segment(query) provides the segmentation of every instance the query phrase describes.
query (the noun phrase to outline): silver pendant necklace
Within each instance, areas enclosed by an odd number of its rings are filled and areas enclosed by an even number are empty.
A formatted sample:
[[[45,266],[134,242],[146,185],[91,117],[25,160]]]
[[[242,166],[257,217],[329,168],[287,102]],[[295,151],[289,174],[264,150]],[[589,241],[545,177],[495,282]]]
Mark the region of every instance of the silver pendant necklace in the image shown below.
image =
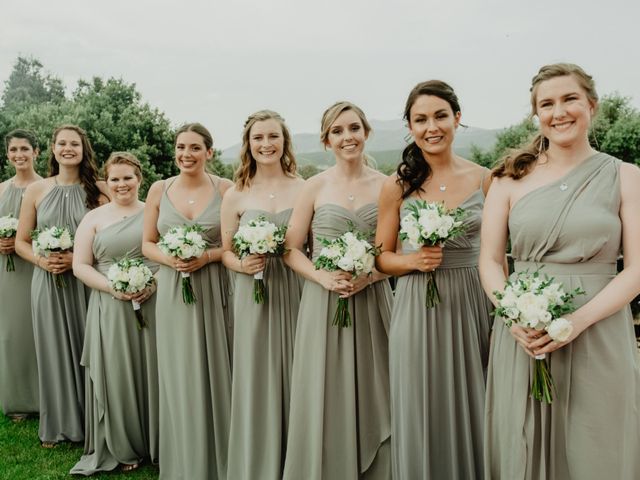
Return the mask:
[[[562,182],[559,187],[560,190],[562,191],[566,191],[568,188],[568,184],[566,182]]]
[[[446,183],[445,185],[444,183],[439,186],[439,190],[442,192],[445,192],[447,189]]]

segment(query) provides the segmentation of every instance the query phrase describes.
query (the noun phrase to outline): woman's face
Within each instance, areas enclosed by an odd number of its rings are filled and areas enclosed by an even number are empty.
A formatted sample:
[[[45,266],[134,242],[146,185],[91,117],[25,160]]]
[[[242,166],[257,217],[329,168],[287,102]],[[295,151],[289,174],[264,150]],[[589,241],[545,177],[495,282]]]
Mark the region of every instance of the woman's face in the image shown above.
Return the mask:
[[[213,149],[207,149],[205,145],[203,137],[199,134],[191,131],[187,131],[179,134],[176,140],[175,151],[175,160],[177,165],[181,172],[186,174],[204,171],[207,160],[211,158],[213,154]]]
[[[110,195],[114,202],[123,205],[130,204],[138,200],[138,194],[140,181],[136,175],[136,171],[133,166],[126,164],[113,164],[108,169],[107,184]]]
[[[258,165],[268,165],[279,164],[283,155],[284,147],[284,137],[280,123],[275,118],[262,121],[257,121],[251,128],[249,134],[249,143],[251,155]]]
[[[10,139],[7,151],[8,160],[14,167],[16,171],[28,171],[33,169],[33,165],[38,154],[38,150],[35,151],[27,139],[14,137]]]
[[[409,123],[409,130],[416,144],[423,152],[433,155],[441,154],[451,148],[460,119],[460,112],[454,113],[449,103],[445,100],[439,97],[431,95],[420,95],[410,108]]]
[[[53,147],[53,151],[56,161],[62,166],[77,166],[82,162],[83,154],[82,140],[79,134],[73,130],[61,130],[57,135]]]
[[[535,104],[536,114],[539,119],[541,132],[548,139],[550,143],[565,148],[575,145],[579,142],[588,142],[588,133],[594,111],[595,105],[587,96],[585,92],[573,75],[564,75],[544,81],[538,85],[535,91]]]
[[[327,137],[327,146],[330,147],[337,159],[345,161],[362,161],[364,152],[365,144],[368,135],[365,131],[362,121],[358,115],[352,110],[346,110],[340,114],[329,128],[329,133]]]

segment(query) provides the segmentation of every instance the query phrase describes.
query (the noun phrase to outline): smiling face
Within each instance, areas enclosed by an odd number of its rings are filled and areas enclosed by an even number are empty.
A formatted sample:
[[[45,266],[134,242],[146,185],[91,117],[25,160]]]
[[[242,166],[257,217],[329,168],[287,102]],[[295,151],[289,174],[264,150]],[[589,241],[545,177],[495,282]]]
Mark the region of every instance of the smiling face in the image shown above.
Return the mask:
[[[249,133],[249,143],[251,155],[258,165],[262,164],[267,165],[279,164],[284,150],[284,137],[281,125],[276,119],[269,119],[262,121],[258,121],[253,124]]]
[[[326,146],[330,147],[337,159],[348,161],[362,161],[364,152],[365,142],[368,136],[366,132],[361,118],[352,110],[344,110],[330,126],[326,142]]]
[[[112,200],[121,205],[127,205],[138,200],[138,192],[140,184],[140,180],[136,174],[136,169],[131,165],[121,163],[108,166],[107,180],[107,184]]]
[[[434,95],[419,95],[410,109],[408,120],[409,130],[417,146],[425,153],[434,155],[439,154],[451,149],[460,118],[460,112],[454,113],[451,106],[446,100]]]
[[[595,103],[589,99],[586,92],[573,75],[563,75],[546,80],[537,85],[534,92],[535,98],[535,112],[539,119],[541,132],[548,139],[550,143],[565,148],[577,145],[584,142],[588,143],[588,133],[595,107]]]
[[[52,148],[55,159],[60,166],[77,166],[82,162],[83,156],[83,151],[82,140],[79,134],[73,130],[63,129],[58,132],[55,138]]]
[[[33,148],[33,147],[28,140],[23,138],[14,137],[10,139],[7,150],[7,156],[9,161],[14,167],[16,171],[27,171],[33,169],[34,162],[38,154],[38,150]]]
[[[176,139],[175,152],[175,161],[182,174],[183,173],[189,174],[204,171],[207,160],[211,158],[213,154],[213,148],[206,149],[203,137],[198,133],[191,131],[186,131],[179,134]]]

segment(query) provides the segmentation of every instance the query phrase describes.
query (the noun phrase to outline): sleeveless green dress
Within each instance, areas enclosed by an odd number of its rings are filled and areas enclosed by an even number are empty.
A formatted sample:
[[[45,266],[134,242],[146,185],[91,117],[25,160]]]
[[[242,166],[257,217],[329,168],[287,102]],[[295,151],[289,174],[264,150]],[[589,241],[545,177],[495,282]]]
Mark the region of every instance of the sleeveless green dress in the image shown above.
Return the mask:
[[[86,370],[87,403],[86,422],[87,429],[83,456],[71,470],[71,474],[91,475],[100,471],[111,471],[120,464],[134,464],[149,458],[157,463],[158,453],[158,385],[155,326],[155,294],[140,306],[147,326],[139,331],[131,302],[115,299],[108,293],[92,289],[89,302],[82,364]],[[111,265],[126,256],[130,258],[142,258],[141,247],[143,223],[143,211],[108,226],[96,233],[93,245],[93,252],[96,269],[106,276]],[[153,272],[157,270],[157,264],[147,263]]]
[[[170,267],[161,265],[159,271],[156,311],[160,401],[160,478],[170,480],[214,480],[227,478],[227,458],[231,404],[232,314],[229,275],[221,263],[211,263],[191,274],[191,281],[197,302],[191,305],[184,305],[181,294],[181,274]],[[172,204],[167,194],[170,183],[161,198],[157,228],[162,236],[173,226],[200,224],[204,229],[203,236],[209,246],[220,246],[220,213],[221,195],[216,185],[214,197],[206,208],[194,221],[182,216]]]
[[[307,279],[304,286],[299,312],[294,354],[289,431],[284,476],[284,480],[391,479],[388,332],[392,298],[389,282],[381,280],[351,297],[349,303],[352,327],[340,328],[332,325],[338,295]],[[350,229],[350,224],[363,233],[374,233],[377,222],[377,206],[370,203],[353,212],[335,204],[325,204],[316,209],[312,222],[313,258],[318,256],[322,247],[317,238],[335,239]]]
[[[85,321],[89,292],[82,283],[74,277],[71,269],[63,274],[67,287],[56,287],[54,275],[40,268],[34,268],[31,293],[33,324],[39,375],[40,403],[40,415],[39,436],[42,442],[84,441],[84,370],[80,364],[84,339]],[[37,209],[37,227],[42,228],[54,226],[67,227],[73,235],[87,211],[85,204],[86,194],[81,184],[67,185],[55,185],[42,200]]]
[[[33,264],[24,260],[15,253],[11,255],[16,269],[12,272],[6,272],[8,257],[0,254],[0,328],[0,407],[5,414],[21,414],[38,412],[39,406],[38,373],[31,314],[30,294],[33,271]],[[18,219],[24,188],[18,188],[11,181],[0,198],[0,216],[12,215]]]
[[[514,480],[523,479],[571,480],[640,479],[640,367],[629,306],[623,309],[591,326],[572,342],[549,355],[548,360],[557,390],[551,406],[534,400],[529,395],[533,361],[515,341],[501,319],[496,320],[492,342],[487,385],[485,478]],[[619,159],[597,152],[562,178],[525,195],[513,206],[509,216],[509,227],[516,272],[544,266],[542,272],[563,283],[567,291],[582,287],[587,294],[576,298],[579,307],[592,298],[614,278],[621,242]]]
[[[465,234],[445,243],[442,264],[436,270],[436,280],[442,302],[432,308],[425,308],[427,274],[418,272],[398,278],[390,327],[390,364],[393,478],[399,480],[428,479],[481,479],[483,472],[483,426],[486,368],[488,356],[492,306],[481,285],[478,270],[481,219],[484,200],[483,190],[479,189],[469,196],[460,206],[467,211]],[[401,216],[408,214],[409,199],[403,203]],[[406,241],[402,247],[403,251],[411,251],[412,247]]]
[[[275,480],[282,478],[286,450],[294,343],[299,303],[302,290],[302,278],[286,266],[282,258],[268,257],[264,277],[268,297],[263,305],[253,302],[253,275],[237,274],[235,278],[234,301],[234,330],[232,399],[228,478],[236,480],[270,479]],[[251,209],[244,212],[239,224],[245,224],[261,215],[278,226],[287,225],[292,211],[288,209],[274,214],[260,210]]]

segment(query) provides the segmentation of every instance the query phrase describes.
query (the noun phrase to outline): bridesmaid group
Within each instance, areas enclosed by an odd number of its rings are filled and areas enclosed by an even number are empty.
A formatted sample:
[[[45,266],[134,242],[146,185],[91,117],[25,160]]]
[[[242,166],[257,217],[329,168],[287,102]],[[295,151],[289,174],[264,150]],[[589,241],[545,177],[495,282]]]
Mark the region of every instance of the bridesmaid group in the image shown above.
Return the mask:
[[[334,165],[306,181],[298,176],[290,131],[278,112],[258,111],[246,120],[234,183],[208,173],[207,163],[214,155],[212,135],[198,122],[182,126],[175,135],[176,176],[153,183],[143,204],[139,199],[142,165],[130,152],[114,152],[105,163],[101,178],[87,134],[74,124],[58,127],[51,138],[48,178],[42,179],[33,170],[40,148],[32,132],[15,129],[4,138],[7,157],[16,175],[0,185],[0,215],[20,217],[16,238],[0,238],[0,409],[15,422],[39,414],[41,446],[54,449],[60,442],[84,442],[84,453],[70,473],[84,476],[110,470],[133,471],[143,462],[158,463],[161,480],[519,479],[638,479],[640,470],[640,365],[628,303],[640,292],[640,168],[592,149],[588,133],[599,103],[593,79],[575,64],[542,66],[531,84],[531,114],[539,119],[539,132],[526,147],[510,152],[491,171],[454,154],[453,142],[462,117],[460,103],[452,87],[439,80],[422,81],[409,93],[403,114],[412,137],[393,176],[380,174],[364,149],[372,129],[363,111],[351,102],[336,102],[322,114],[320,141],[336,157]],[[516,272],[540,268],[570,289],[583,288],[576,311],[566,316],[574,326],[566,342],[553,341],[545,332],[507,325],[491,313],[508,275],[508,243]],[[441,245],[416,249],[399,239],[400,222],[416,199],[465,209],[464,234]],[[315,268],[323,243],[355,228],[380,249],[373,274],[353,278],[350,273]],[[284,256],[238,255],[232,244],[237,229],[260,217],[287,229]],[[154,274],[154,281],[140,293],[126,294],[112,289],[106,273],[113,262],[124,257],[142,260]],[[201,256],[182,260],[165,254],[156,244],[173,226],[199,226],[207,248]],[[32,251],[30,231],[55,225],[66,227],[75,234],[74,250],[37,257]],[[528,395],[536,355],[546,354],[556,389],[552,404],[539,402]],[[347,328],[332,325],[338,299],[346,299],[352,323]],[[441,303],[425,307],[426,282],[435,271]],[[254,274],[262,273],[267,294],[263,303],[253,301]],[[181,295],[182,277],[188,273],[197,302],[185,305]],[[624,269],[616,275],[616,261],[624,253]],[[131,302],[141,304],[142,326]],[[9,254],[16,269],[8,272]]]

